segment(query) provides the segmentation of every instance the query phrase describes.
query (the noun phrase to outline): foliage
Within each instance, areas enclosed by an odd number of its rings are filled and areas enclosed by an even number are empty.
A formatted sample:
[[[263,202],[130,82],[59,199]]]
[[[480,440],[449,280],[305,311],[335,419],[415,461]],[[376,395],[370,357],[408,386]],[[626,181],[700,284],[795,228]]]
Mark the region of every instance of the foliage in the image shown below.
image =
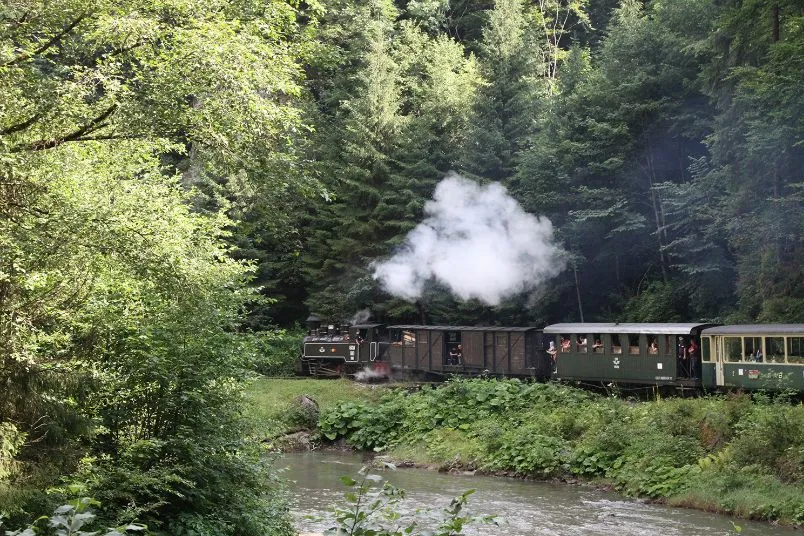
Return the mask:
[[[0,6],[0,274],[0,423],[12,422],[28,438],[16,454],[19,470],[8,487],[21,489],[9,510],[20,512],[37,507],[41,491],[63,480],[82,480],[103,503],[100,519],[117,524],[137,518],[172,534],[259,534],[290,531],[269,472],[260,466],[258,452],[244,440],[241,391],[250,363],[236,335],[255,292],[248,285],[255,268],[236,254],[229,241],[251,191],[271,190],[269,177],[254,172],[268,162],[289,161],[283,148],[301,125],[296,99],[301,97],[299,51],[288,45],[298,39],[297,11],[286,2],[96,1],[91,2],[22,0]],[[302,176],[283,175],[275,189],[306,190]],[[4,432],[2,468],[9,451]],[[264,509],[264,501],[276,501],[276,508]]]
[[[89,508],[100,506],[99,502],[90,498],[82,497],[60,506],[55,510],[51,516],[44,516],[38,519],[26,529],[14,530],[8,530],[3,533],[9,536],[33,536],[37,534],[60,536],[97,536],[99,531],[88,532],[81,529],[85,526],[92,524],[96,517]],[[132,533],[148,534],[147,528],[142,525],[132,523],[113,529],[108,529],[102,536],[121,536]],[[2,528],[2,518],[0,518],[0,528]]]
[[[19,432],[15,426],[10,423],[0,422],[0,482],[6,481],[13,473],[16,465],[14,459],[17,453],[24,443],[26,435]]]
[[[366,466],[360,470],[358,480],[345,476],[340,478],[343,484],[353,490],[344,494],[348,507],[339,507],[334,510],[335,525],[324,533],[330,535],[369,536],[395,536],[425,534],[436,536],[459,536],[467,525],[474,523],[497,524],[491,516],[467,516],[463,511],[473,490],[466,491],[451,501],[450,505],[442,510],[439,517],[435,522],[435,528],[418,527],[416,521],[407,523],[403,520],[395,507],[405,499],[405,491],[394,486],[385,480],[379,475],[370,473]],[[393,523],[396,527],[391,529],[386,523]],[[393,465],[387,464],[386,468],[393,469]]]
[[[268,376],[291,376],[296,373],[296,367],[299,357],[299,342],[304,334],[299,329],[291,330],[280,330],[265,331],[254,333],[244,333],[239,336],[241,347],[238,351],[243,355],[249,355],[252,361],[254,369],[257,373]]]
[[[413,455],[418,463],[435,462],[445,469],[468,468],[489,472],[537,477],[579,477],[604,479],[623,493],[681,504],[690,504],[746,516],[797,521],[802,507],[801,431],[803,406],[780,400],[771,403],[759,396],[754,400],[745,395],[690,399],[669,399],[645,403],[606,398],[557,384],[530,384],[515,380],[451,380],[439,388],[415,392],[393,391],[377,403],[347,402],[322,413],[319,428],[326,439],[343,438],[358,449],[388,450],[390,457]],[[762,491],[746,494],[754,479]]]

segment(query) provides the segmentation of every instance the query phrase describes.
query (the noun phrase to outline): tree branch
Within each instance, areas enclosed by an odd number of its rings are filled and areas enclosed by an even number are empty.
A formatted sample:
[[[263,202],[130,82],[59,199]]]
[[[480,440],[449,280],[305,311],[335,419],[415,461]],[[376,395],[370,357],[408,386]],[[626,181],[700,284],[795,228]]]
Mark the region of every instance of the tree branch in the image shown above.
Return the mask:
[[[108,125],[105,121],[117,108],[117,103],[112,105],[86,124],[78,129],[60,138],[56,138],[48,140],[40,140],[29,144],[13,147],[10,152],[35,151],[43,150],[56,147],[68,141],[81,141],[84,136]]]
[[[36,114],[24,122],[13,125],[2,130],[0,130],[0,136],[10,134],[21,131],[26,129],[36,122],[40,118],[40,114]]]
[[[41,54],[46,51],[62,39],[66,35],[70,33],[82,21],[88,16],[88,13],[84,13],[74,20],[65,28],[54,36],[42,46],[31,53],[23,53],[2,65],[7,66],[16,64]]]

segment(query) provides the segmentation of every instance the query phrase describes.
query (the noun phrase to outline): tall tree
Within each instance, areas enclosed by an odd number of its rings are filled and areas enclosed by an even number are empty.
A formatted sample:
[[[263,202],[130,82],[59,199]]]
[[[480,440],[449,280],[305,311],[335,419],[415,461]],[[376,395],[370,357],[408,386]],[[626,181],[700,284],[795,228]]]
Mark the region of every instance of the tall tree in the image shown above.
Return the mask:
[[[245,459],[238,416],[238,385],[245,364],[239,360],[233,335],[250,294],[245,285],[250,271],[246,263],[234,261],[224,240],[233,223],[222,210],[193,211],[193,185],[203,173],[234,178],[251,170],[244,162],[261,160],[299,129],[299,110],[291,104],[300,90],[298,64],[286,44],[296,30],[296,12],[285,2],[133,2],[20,0],[0,6],[0,359],[0,400],[0,421],[13,421],[29,435],[20,457],[28,462],[44,455],[68,474],[84,454],[97,457],[85,477],[95,483],[108,512],[151,520],[153,526],[177,534],[190,525],[206,526],[214,533],[259,533],[280,528],[282,520],[259,508],[265,483]],[[219,207],[230,208],[225,196],[220,195]]]

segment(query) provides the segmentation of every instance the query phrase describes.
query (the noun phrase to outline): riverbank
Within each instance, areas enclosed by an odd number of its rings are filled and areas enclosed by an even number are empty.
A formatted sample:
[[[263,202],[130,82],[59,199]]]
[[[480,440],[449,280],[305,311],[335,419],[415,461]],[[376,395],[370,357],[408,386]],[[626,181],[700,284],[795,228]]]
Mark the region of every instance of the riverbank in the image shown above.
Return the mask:
[[[391,459],[415,465],[435,466],[444,471],[463,471],[546,480],[582,481],[614,489],[625,495],[667,504],[792,525],[804,524],[804,406],[743,395],[636,402],[601,396],[557,384],[528,384],[513,380],[456,380],[436,389],[414,391],[321,382],[303,388],[323,388],[318,427],[314,432],[319,442],[342,441],[355,449],[382,453]]]
[[[479,519],[493,516],[495,523],[470,522],[460,532],[469,536],[518,536],[527,535],[600,536],[615,534],[619,536],[643,536],[647,534],[659,534],[667,536],[698,536],[702,534],[725,536],[737,534],[732,521],[739,526],[741,536],[795,536],[798,532],[785,527],[772,526],[767,523],[733,519],[690,509],[673,508],[644,501],[625,498],[620,494],[586,485],[567,485],[563,483],[438,472],[414,468],[395,470],[378,468],[369,472],[396,488],[405,490],[405,497],[391,509],[399,517],[389,524],[394,527],[404,527],[415,521],[417,528],[414,534],[426,534],[454,498],[474,489],[461,514]],[[350,475],[359,481],[358,470],[366,463],[360,452],[326,451],[287,453],[281,459],[292,479],[290,489],[292,494],[294,526],[300,532],[323,533],[334,526],[332,505],[337,508],[345,505],[344,494],[354,489],[344,485],[343,477]],[[381,517],[375,520],[379,526],[389,521]]]

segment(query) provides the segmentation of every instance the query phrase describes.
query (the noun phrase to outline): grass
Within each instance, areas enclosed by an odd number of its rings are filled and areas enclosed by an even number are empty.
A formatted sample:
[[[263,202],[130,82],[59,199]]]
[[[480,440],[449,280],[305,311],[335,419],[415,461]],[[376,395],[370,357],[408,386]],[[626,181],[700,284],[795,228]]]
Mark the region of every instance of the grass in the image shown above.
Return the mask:
[[[294,425],[286,419],[293,402],[300,395],[305,395],[315,400],[322,411],[345,401],[377,402],[388,386],[375,384],[363,384],[345,379],[283,379],[258,377],[250,382],[246,391],[248,403],[248,416],[254,425],[256,434],[265,438],[273,438],[292,431]]]

